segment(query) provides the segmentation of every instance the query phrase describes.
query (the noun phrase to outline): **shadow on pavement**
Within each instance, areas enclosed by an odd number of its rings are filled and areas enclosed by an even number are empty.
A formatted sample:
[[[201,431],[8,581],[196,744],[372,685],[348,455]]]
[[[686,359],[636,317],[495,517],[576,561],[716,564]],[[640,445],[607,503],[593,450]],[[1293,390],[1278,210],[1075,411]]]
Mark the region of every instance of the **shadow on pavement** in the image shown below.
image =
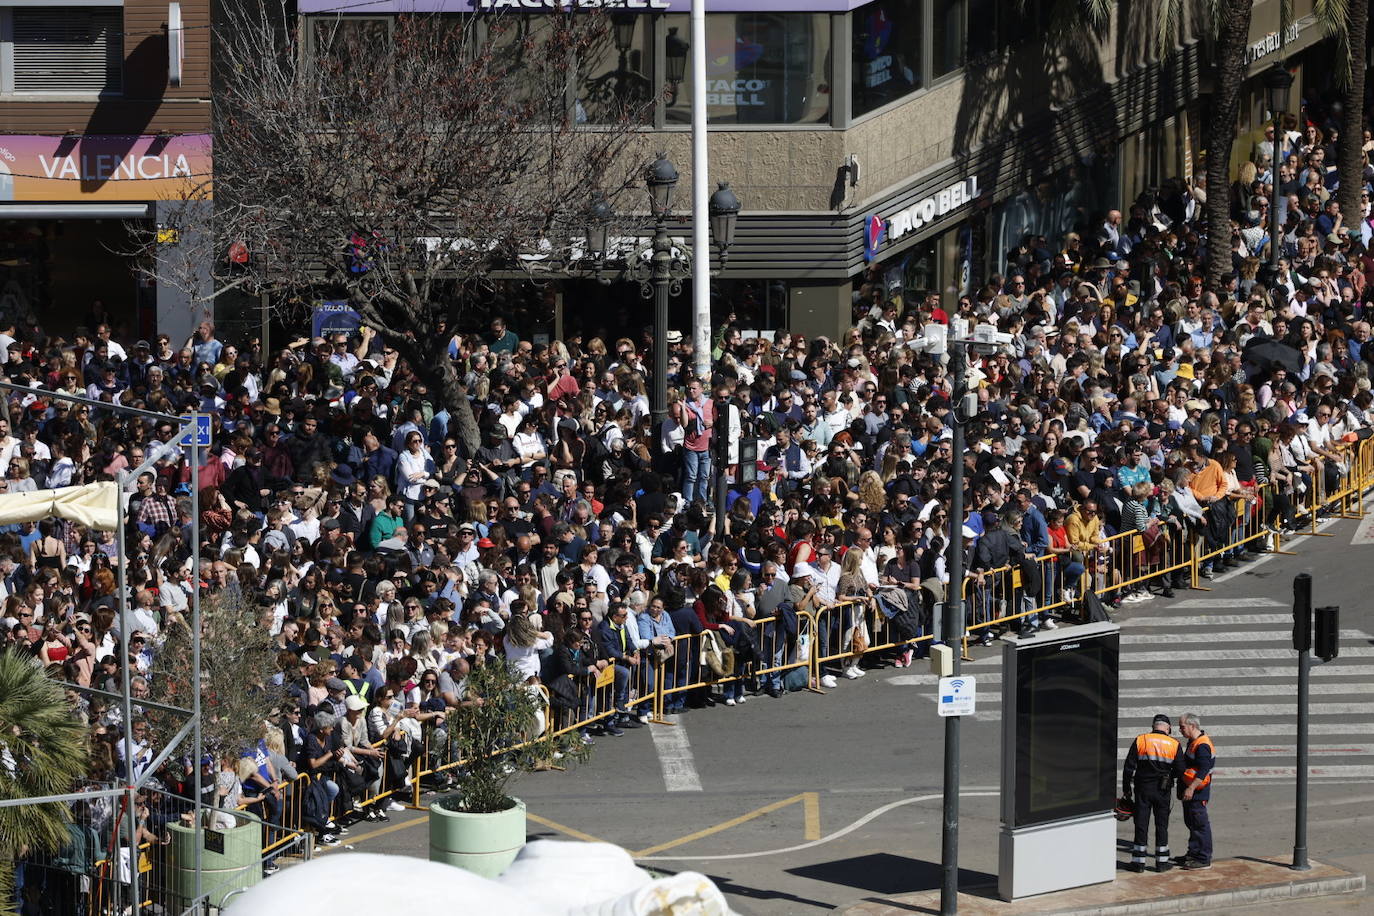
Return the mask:
[[[937,863],[884,853],[877,853],[789,869],[789,874],[886,895],[904,894],[936,889],[941,886],[941,865]],[[977,871],[960,869],[959,886],[967,888],[996,882],[996,876]]]

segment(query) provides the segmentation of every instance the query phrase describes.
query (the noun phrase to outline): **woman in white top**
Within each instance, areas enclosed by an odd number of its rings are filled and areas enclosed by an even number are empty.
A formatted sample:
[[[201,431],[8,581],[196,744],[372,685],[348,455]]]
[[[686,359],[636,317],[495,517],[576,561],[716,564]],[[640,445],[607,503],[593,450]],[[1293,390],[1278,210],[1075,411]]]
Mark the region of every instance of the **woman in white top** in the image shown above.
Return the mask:
[[[550,632],[538,630],[527,609],[521,607],[518,613],[513,613],[504,639],[505,654],[510,665],[528,681],[537,681],[541,667],[540,653],[553,647],[553,637]]]
[[[547,458],[547,449],[545,440],[539,431],[537,422],[531,415],[525,415],[519,422],[511,443],[520,458],[522,472],[527,471],[537,462]]]
[[[397,463],[397,480],[401,493],[405,500],[405,515],[408,524],[423,499],[424,482],[430,478],[434,463],[424,444],[422,436],[417,432],[412,431],[407,436],[405,441],[406,451],[401,454]]]

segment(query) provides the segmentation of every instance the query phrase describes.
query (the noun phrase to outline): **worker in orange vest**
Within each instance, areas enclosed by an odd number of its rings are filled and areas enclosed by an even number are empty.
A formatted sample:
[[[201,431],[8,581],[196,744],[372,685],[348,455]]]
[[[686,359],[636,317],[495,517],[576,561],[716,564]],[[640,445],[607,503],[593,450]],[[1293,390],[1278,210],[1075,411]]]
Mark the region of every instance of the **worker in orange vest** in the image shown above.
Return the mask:
[[[1211,866],[1213,851],[1212,835],[1208,810],[1213,769],[1215,765],[1215,745],[1202,728],[1200,716],[1189,711],[1180,717],[1180,730],[1188,744],[1176,765],[1180,773],[1178,792],[1182,802],[1184,822],[1189,831],[1188,852],[1178,863],[1187,869],[1205,869]]]
[[[1171,735],[1172,725],[1168,716],[1162,713],[1154,716],[1151,731],[1137,736],[1128,750],[1123,769],[1123,795],[1134,808],[1135,832],[1129,871],[1144,872],[1150,821],[1153,815],[1156,840],[1155,858],[1157,871],[1162,872],[1171,869],[1168,841],[1168,824],[1172,802],[1170,791],[1175,776],[1177,760],[1182,756],[1179,741]]]

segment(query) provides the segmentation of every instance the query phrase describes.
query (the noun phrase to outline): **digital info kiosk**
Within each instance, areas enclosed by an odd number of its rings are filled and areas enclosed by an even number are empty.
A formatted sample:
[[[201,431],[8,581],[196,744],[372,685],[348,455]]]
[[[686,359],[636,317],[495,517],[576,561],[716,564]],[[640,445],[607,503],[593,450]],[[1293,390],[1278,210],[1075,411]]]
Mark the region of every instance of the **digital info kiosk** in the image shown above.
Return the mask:
[[[1002,825],[1000,837],[999,893],[1006,901],[1115,879],[1117,825],[1112,813],[1117,795],[1118,765],[1117,758],[1119,626],[1109,623],[1096,623],[1064,628],[1030,638],[1003,637],[1003,698]]]

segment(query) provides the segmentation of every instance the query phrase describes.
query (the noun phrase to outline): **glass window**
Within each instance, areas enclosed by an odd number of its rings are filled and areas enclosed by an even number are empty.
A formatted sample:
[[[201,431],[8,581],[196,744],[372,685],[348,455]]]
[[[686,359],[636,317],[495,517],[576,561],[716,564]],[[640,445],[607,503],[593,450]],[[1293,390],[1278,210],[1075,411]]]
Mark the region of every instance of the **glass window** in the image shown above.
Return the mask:
[[[653,85],[650,75],[650,48],[653,20],[651,16],[622,11],[611,14],[607,34],[597,37],[581,68],[577,97],[577,120],[581,123],[616,123],[626,114],[638,122],[647,122],[652,117]]]
[[[960,68],[964,62],[966,0],[933,0],[932,31],[932,76],[937,78]]]
[[[707,19],[707,106],[709,123],[740,124],[828,123],[830,108],[830,28],[827,14],[793,13],[708,14]],[[665,107],[668,123],[690,123],[692,73],[690,48],[684,48],[691,35],[688,15],[672,13],[666,17],[669,33],[667,57],[687,53],[683,84],[671,87]]]
[[[854,11],[852,15],[853,51],[852,115],[861,115],[919,89],[922,84],[922,0],[878,0]]]

